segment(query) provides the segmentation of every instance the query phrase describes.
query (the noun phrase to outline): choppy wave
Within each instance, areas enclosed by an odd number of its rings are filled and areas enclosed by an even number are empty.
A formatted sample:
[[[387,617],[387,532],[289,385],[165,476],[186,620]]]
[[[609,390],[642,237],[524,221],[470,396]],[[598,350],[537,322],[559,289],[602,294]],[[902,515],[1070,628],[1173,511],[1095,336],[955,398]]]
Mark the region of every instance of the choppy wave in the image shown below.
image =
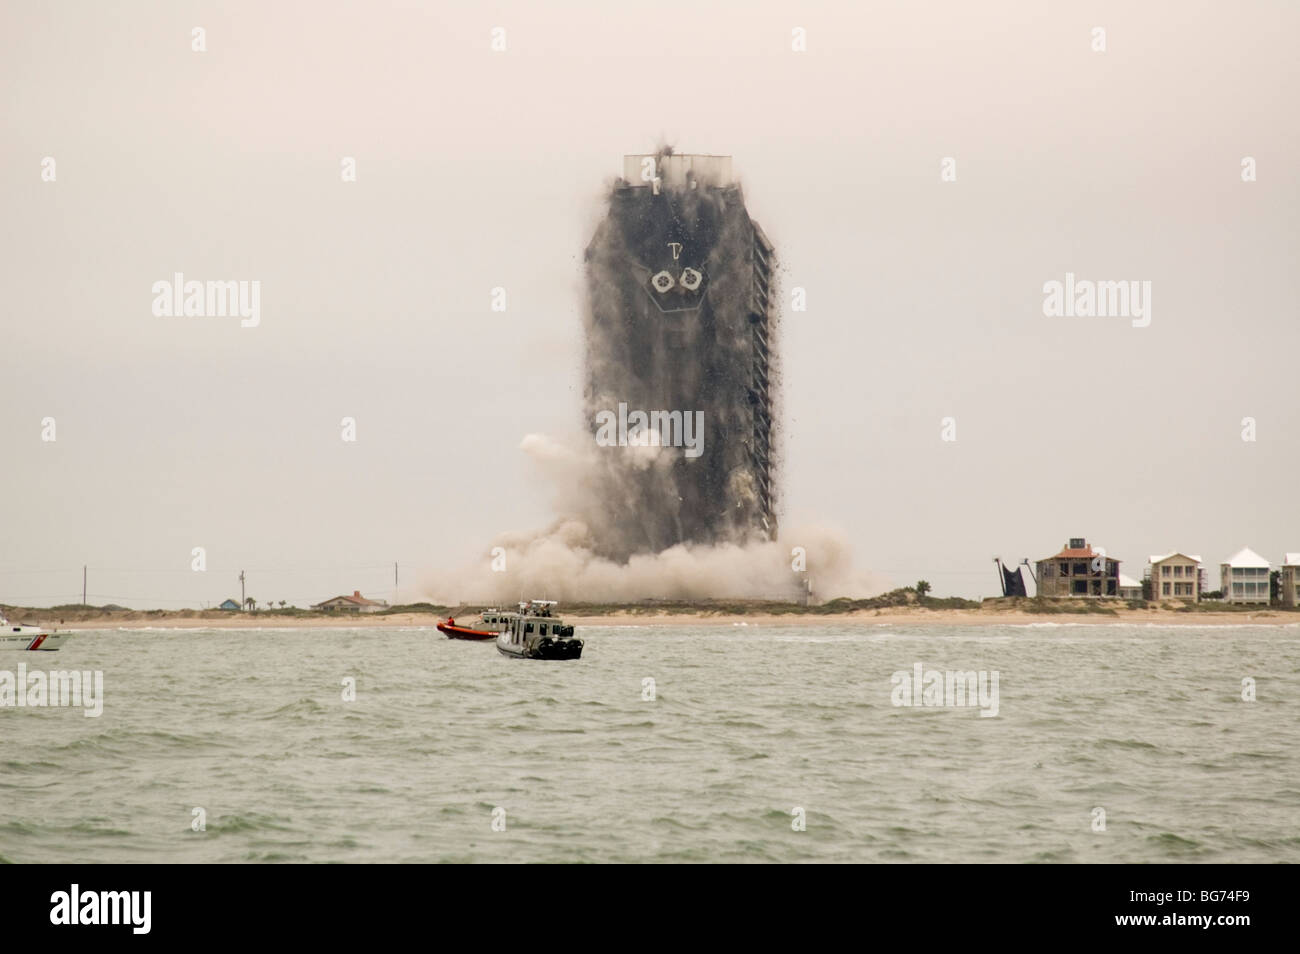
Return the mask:
[[[4,709],[0,862],[725,861],[1296,862],[1300,846],[1291,821],[1300,801],[1300,639],[1297,628],[1246,624],[1194,627],[1056,622],[954,628],[884,623],[718,627],[682,623],[583,628],[587,651],[577,663],[523,663],[500,658],[491,645],[452,643],[426,627],[281,630],[140,628],[69,640],[41,669],[102,669],[106,702],[98,720],[67,709]],[[999,672],[999,715],[982,719],[975,708],[895,707],[893,673],[922,669]],[[1243,700],[1244,677],[1257,679],[1255,702]],[[1092,830],[1098,808],[1105,811],[1106,832]]]

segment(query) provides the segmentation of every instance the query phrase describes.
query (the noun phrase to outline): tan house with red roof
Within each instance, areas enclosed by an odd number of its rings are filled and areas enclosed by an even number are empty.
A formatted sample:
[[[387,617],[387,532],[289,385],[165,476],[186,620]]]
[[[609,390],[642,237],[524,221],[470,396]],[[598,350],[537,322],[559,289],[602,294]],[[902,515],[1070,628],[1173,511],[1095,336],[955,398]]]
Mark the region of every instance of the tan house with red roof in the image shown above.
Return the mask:
[[[1059,598],[1120,598],[1120,561],[1107,556],[1103,548],[1090,546],[1084,538],[1071,538],[1065,547],[1053,556],[1037,561],[1037,594],[1042,597]]]
[[[311,609],[324,612],[359,613],[373,613],[382,611],[389,607],[388,602],[371,600],[361,596],[360,591],[355,591],[351,596],[338,596],[312,606]]]

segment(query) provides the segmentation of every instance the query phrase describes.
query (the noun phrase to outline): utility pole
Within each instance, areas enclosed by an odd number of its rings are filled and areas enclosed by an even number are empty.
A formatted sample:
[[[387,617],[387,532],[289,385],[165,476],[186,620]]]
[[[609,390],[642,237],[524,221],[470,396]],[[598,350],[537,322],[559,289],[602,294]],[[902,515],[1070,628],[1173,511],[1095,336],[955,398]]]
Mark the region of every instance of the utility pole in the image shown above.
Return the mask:
[[[394,564],[394,605],[396,605],[398,588],[398,564],[396,561]]]
[[[241,585],[241,598],[240,607],[241,611],[245,611],[245,575],[242,568],[239,577]]]
[[[86,604],[86,588],[87,570],[86,565],[83,565],[83,598],[82,602],[83,608]]]

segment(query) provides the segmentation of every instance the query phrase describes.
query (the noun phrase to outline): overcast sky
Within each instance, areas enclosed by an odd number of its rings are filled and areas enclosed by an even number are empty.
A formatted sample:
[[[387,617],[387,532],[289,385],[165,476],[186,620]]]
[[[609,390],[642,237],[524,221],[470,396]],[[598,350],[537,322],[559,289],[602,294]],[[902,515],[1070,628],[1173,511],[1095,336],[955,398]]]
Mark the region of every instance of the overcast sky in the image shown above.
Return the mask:
[[[1150,553],[1181,549],[1217,562],[1246,545],[1275,561],[1300,547],[1300,180],[1298,8],[1289,2],[1005,4],[726,3],[66,3],[6,3],[0,13],[0,270],[0,433],[7,458],[0,507],[0,603],[79,602],[82,564],[90,565],[89,602],[179,608],[238,596],[241,567],[252,597],[308,604],[345,591],[392,599],[394,561],[411,600],[446,568],[482,557],[495,534],[548,524],[553,496],[518,448],[523,435],[580,428],[582,251],[602,213],[601,194],[625,155],[670,142],[681,152],[732,154],[751,213],[778,247],[783,298],[784,520],[840,527],[862,565],[904,585],[927,577],[938,595],[995,595],[993,556],[1043,558],[1077,535],[1104,546],[1136,578]],[[154,316],[152,284],[180,271],[189,279],[260,281],[261,322]],[[1151,321],[1045,317],[1043,285],[1070,272],[1080,279],[1151,281]],[[507,312],[489,309],[494,286],[507,289]],[[807,312],[789,309],[792,288],[806,288]],[[342,157],[356,158],[357,182],[341,181]],[[956,182],[940,181],[943,157],[956,158]],[[356,418],[357,441],[341,440],[342,418]],[[1243,157],[1255,158],[1258,181],[1242,182]],[[955,417],[956,441],[941,441],[942,418]],[[208,570],[192,572],[192,548],[202,546]],[[791,50],[793,28],[806,30],[806,53]],[[506,51],[491,50],[493,27],[505,28]],[[205,29],[206,52],[192,51],[193,27]],[[1244,417],[1255,418],[1256,441],[1242,440]]]

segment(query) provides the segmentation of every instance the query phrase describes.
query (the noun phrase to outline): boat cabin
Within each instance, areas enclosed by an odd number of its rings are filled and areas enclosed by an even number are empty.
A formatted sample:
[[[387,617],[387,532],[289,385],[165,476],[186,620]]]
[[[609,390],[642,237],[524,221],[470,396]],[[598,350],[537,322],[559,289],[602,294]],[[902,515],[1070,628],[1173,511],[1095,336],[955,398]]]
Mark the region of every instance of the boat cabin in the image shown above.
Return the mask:
[[[512,611],[507,611],[493,608],[484,610],[480,614],[480,619],[483,624],[489,626],[495,626],[503,629],[507,627],[512,619],[519,615]]]
[[[533,600],[519,603],[519,613],[508,614],[504,629],[510,634],[510,642],[519,646],[538,637],[550,637],[557,638],[573,636],[573,627],[565,625],[562,619],[553,614],[553,608],[558,605],[556,601],[540,600]]]

